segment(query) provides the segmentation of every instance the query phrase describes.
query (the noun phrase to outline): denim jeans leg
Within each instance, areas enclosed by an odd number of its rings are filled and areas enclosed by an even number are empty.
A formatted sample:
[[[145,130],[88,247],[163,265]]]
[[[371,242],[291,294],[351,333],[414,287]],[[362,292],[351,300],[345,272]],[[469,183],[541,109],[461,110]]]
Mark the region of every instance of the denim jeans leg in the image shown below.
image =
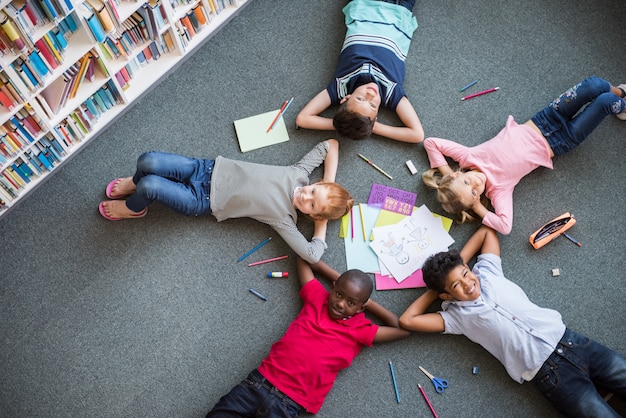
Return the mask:
[[[532,119],[549,143],[555,156],[563,155],[582,143],[603,120],[607,115],[621,113],[626,107],[626,101],[610,92],[611,84],[595,75],[584,80],[577,85],[569,89],[536,114]]]
[[[255,369],[239,384],[235,387],[226,395],[222,397],[214,407],[205,417],[210,418],[253,417],[282,418],[297,418],[302,409],[293,401],[289,399],[272,385]]]
[[[586,337],[580,335],[568,329],[556,350],[544,364],[533,380],[547,399],[562,413],[567,416],[578,417],[620,417],[607,403],[597,391],[595,384],[600,384],[618,393],[623,393],[626,389],[626,359],[617,353]]]
[[[210,211],[209,188],[212,173],[213,161],[191,158],[179,155],[159,152],[150,152],[140,155],[137,164],[137,170],[133,178],[137,191],[126,200],[126,204],[129,209],[137,212],[142,210],[151,203],[156,201],[180,213],[187,215],[198,215]]]

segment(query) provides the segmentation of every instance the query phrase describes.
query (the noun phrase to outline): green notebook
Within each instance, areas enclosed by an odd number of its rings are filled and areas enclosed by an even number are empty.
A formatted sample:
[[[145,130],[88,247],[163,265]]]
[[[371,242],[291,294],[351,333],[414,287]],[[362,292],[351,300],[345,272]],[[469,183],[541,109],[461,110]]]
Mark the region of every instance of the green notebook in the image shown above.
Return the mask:
[[[271,145],[288,141],[289,137],[283,116],[278,120],[270,132],[266,132],[274,120],[279,111],[278,109],[269,112],[233,121],[240,146],[241,152],[245,152]]]

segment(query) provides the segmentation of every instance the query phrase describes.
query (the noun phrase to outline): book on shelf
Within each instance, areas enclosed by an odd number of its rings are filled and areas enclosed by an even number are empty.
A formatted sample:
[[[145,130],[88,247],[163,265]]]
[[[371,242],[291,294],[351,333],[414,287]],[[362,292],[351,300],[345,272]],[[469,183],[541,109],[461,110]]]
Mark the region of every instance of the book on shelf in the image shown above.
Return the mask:
[[[84,81],[91,58],[90,54],[87,54],[80,59],[80,66],[78,72],[76,76],[76,81],[74,82],[69,94],[69,100],[75,97],[78,90],[83,81]]]
[[[60,10],[58,10],[56,5],[50,0],[39,0],[39,4],[50,21],[52,22],[56,21],[59,16],[65,14]]]
[[[57,68],[62,61],[57,60],[57,58],[48,44],[41,38],[35,42],[36,50],[43,58],[46,62],[49,67],[53,70]]]
[[[111,14],[109,10],[102,1],[98,0],[86,0],[84,3],[86,8],[97,17],[105,33],[109,33],[113,32],[116,28],[116,22],[117,18]]]
[[[48,110],[53,114],[49,117],[54,117],[62,107],[63,101],[63,96],[66,95],[70,87],[70,79],[65,73],[55,79],[55,80],[41,92],[39,96],[45,101],[46,105],[42,105],[44,110]]]
[[[40,54],[38,49],[34,48],[30,53],[25,56],[25,60],[31,63],[33,69],[38,75],[41,80],[44,81],[47,79],[53,69],[45,62]]]
[[[208,20],[208,16],[204,7],[201,2],[197,4],[197,5],[192,8],[192,10],[199,25],[200,26],[204,26],[207,24]]]
[[[180,21],[185,28],[190,38],[193,38],[196,34],[196,32],[190,20],[189,15],[184,15],[180,20]]]
[[[97,42],[103,42],[106,37],[106,33],[97,15],[88,9],[88,16],[84,18],[89,28],[92,35]]]
[[[21,52],[25,51],[30,47],[28,38],[27,34],[23,33],[20,26],[15,24],[13,20],[6,14],[4,10],[0,10],[0,27],[4,32],[16,50]]]
[[[0,89],[0,103],[6,110],[11,111],[15,107],[15,103],[13,99],[5,91],[1,86]]]

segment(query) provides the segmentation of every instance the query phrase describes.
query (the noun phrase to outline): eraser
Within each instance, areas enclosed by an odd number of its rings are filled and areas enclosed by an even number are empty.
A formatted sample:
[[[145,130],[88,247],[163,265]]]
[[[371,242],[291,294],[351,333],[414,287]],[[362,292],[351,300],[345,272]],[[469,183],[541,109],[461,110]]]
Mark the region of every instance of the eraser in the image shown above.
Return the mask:
[[[552,275],[553,277],[561,275],[560,274],[560,270],[557,268],[553,269],[552,270]]]
[[[417,169],[416,168],[411,160],[409,160],[405,163],[412,175],[416,174],[417,173]]]

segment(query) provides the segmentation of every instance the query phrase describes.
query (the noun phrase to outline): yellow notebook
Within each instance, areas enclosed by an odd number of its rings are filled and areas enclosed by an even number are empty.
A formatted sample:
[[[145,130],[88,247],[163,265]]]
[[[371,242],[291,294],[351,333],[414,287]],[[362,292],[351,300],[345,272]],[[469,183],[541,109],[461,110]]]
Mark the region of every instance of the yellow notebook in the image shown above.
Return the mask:
[[[271,131],[267,132],[268,128],[272,123],[279,111],[278,109],[269,112],[233,121],[240,146],[241,152],[245,152],[271,145],[288,141],[289,137],[283,116],[278,120]]]

